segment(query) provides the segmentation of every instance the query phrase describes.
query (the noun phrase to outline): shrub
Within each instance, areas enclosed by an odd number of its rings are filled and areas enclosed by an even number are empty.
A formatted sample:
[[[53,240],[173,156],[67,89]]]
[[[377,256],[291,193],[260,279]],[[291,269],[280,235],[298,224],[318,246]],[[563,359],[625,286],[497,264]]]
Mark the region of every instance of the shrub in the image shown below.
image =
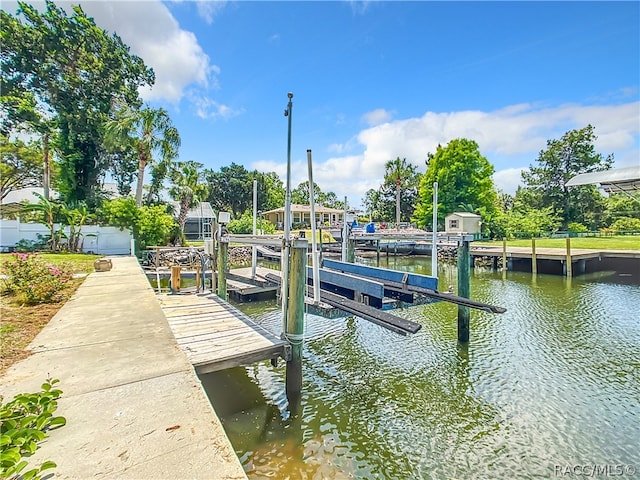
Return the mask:
[[[65,285],[73,276],[69,268],[62,266],[54,266],[44,263],[36,254],[20,253],[12,254],[12,258],[3,264],[2,271],[6,276],[5,289],[15,294],[22,303],[29,305],[51,302],[64,289]]]
[[[616,232],[625,231],[640,231],[640,219],[629,217],[621,217],[616,220],[610,227],[610,229]]]
[[[568,225],[568,229],[569,231],[579,233],[588,232],[588,228],[584,225],[580,223],[576,222],[570,222]]]
[[[42,441],[47,437],[46,431],[66,425],[66,418],[59,416],[52,416],[57,408],[57,400],[61,394],[61,390],[52,387],[57,383],[58,379],[48,379],[42,384],[40,392],[29,394],[16,395],[12,401],[5,403],[0,395],[0,444],[2,448],[2,460],[0,464],[0,478],[42,479],[41,471],[57,467],[53,461],[45,461],[39,467],[24,471],[28,464],[24,458],[33,455]]]

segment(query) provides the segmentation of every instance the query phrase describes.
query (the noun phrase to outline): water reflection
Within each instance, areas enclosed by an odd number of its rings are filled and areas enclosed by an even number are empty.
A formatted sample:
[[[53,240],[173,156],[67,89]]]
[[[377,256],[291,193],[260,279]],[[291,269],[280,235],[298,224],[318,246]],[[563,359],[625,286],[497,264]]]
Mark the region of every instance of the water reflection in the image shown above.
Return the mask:
[[[306,341],[303,353],[303,390],[299,404],[289,406],[284,391],[284,367],[273,368],[267,363],[217,373],[202,379],[250,478],[425,478],[551,478],[555,464],[596,463],[626,463],[640,466],[640,369],[640,328],[636,309],[640,302],[640,286],[610,281],[611,277],[576,277],[569,283],[564,277],[513,272],[506,273],[477,269],[472,272],[471,297],[509,309],[503,316],[472,310],[470,344],[457,344],[456,306],[446,303],[409,307],[395,313],[424,325],[417,335],[403,337],[354,317],[329,320],[309,314],[306,319]],[[276,334],[280,331],[280,312],[273,301],[238,306]],[[430,273],[429,259],[389,258],[394,269]],[[457,285],[455,266],[440,264],[439,272],[440,286]]]

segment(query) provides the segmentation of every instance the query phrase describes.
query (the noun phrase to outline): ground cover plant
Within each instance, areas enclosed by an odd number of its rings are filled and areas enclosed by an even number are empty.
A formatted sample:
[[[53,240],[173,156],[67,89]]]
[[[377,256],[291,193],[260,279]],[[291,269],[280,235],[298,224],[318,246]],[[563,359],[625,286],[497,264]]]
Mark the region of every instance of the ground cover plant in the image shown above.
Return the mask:
[[[47,379],[42,385],[40,391],[35,393],[25,393],[17,395],[12,400],[5,403],[0,395],[0,444],[2,448],[0,456],[0,478],[17,479],[25,480],[42,478],[41,472],[57,467],[54,461],[46,460],[39,467],[31,468],[26,458],[35,453],[39,444],[48,436],[46,431],[66,425],[66,419],[61,416],[54,416],[57,406],[57,400],[63,392],[53,386],[58,383],[58,379]]]

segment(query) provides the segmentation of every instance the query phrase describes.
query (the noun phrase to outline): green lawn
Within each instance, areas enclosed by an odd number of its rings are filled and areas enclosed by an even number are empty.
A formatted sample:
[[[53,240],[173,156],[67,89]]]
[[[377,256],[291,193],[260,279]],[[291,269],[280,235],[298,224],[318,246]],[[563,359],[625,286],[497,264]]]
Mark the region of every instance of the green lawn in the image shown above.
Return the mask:
[[[95,260],[102,257],[102,255],[75,253],[70,253],[62,252],[58,253],[38,252],[36,255],[47,263],[54,265],[64,264],[70,267],[74,273],[90,273],[94,271],[94,266],[93,264]],[[4,262],[11,258],[11,253],[2,253],[0,256],[0,268]]]
[[[603,250],[640,250],[640,236],[627,235],[629,236],[595,237],[579,237],[571,238],[571,248]],[[536,238],[536,247],[545,248],[566,248],[566,238]],[[507,240],[507,246],[522,247],[531,247],[531,239],[515,239],[513,240]],[[473,246],[502,246],[502,241],[492,241],[486,242],[473,242]]]

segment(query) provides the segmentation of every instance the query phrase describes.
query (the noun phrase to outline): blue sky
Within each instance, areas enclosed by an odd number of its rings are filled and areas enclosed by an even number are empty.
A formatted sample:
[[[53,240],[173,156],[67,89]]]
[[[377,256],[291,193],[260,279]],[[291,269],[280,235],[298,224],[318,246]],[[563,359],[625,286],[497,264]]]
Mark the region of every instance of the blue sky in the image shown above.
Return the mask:
[[[235,162],[250,170],[275,171],[285,180],[286,166],[287,121],[283,114],[289,91],[294,93],[292,123],[292,187],[307,179],[306,149],[313,149],[315,182],[357,207],[367,189],[381,185],[385,161],[404,156],[424,173],[427,153],[455,138],[466,137],[477,141],[483,154],[494,166],[496,187],[513,194],[522,170],[534,162],[547,140],[558,138],[568,130],[592,124],[599,138],[595,146],[602,154],[614,153],[617,168],[640,163],[640,11],[638,2],[303,2],[193,1],[165,2],[150,1],[80,2],[101,27],[116,33],[157,72],[156,86],[142,94],[151,105],[167,108],[182,137],[180,160],[196,160],[215,170]],[[12,10],[8,2],[3,2],[3,9]]]

